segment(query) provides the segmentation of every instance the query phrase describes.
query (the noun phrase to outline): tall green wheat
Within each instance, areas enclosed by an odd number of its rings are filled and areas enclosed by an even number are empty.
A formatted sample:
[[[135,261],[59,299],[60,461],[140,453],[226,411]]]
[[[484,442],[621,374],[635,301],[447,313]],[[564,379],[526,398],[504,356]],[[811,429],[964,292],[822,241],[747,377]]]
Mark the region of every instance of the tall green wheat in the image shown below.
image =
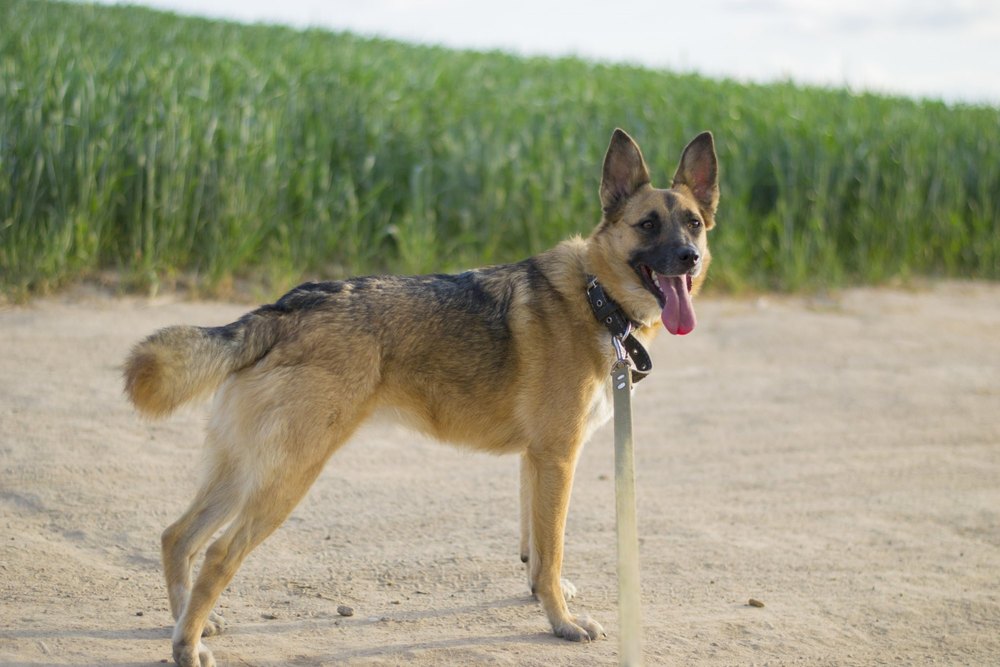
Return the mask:
[[[236,275],[335,275],[374,271],[417,272],[517,259],[592,227],[600,215],[596,195],[603,152],[613,127],[623,126],[641,142],[658,184],[667,184],[685,141],[702,129],[714,130],[722,167],[723,203],[713,241],[713,283],[722,287],[793,288],[817,284],[877,281],[918,274],[1000,279],[1000,110],[779,85],[757,86],[570,59],[530,59],[405,45],[338,34],[207,21],[136,9],[18,0],[0,0],[0,287],[12,293],[29,294],[108,267],[144,284],[184,272],[211,286]]]

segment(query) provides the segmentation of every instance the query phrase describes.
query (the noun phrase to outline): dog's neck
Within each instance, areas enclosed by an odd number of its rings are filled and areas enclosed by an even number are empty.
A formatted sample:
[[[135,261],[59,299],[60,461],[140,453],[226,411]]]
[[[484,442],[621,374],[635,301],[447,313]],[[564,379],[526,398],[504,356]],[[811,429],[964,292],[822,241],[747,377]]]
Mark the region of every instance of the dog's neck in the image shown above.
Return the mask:
[[[606,327],[613,337],[623,337],[636,330],[643,326],[631,319],[618,303],[607,294],[603,286],[595,275],[587,275],[586,293],[589,305],[597,320]]]
[[[600,241],[592,236],[587,241],[585,260],[585,271],[588,276],[596,276],[608,296],[615,301],[626,318],[631,321],[636,329],[646,328],[654,325],[659,319],[660,310],[654,298],[638,285],[633,287],[629,284],[637,283],[631,267],[624,263],[608,261],[606,254],[610,251]]]
[[[645,377],[652,369],[652,363],[647,351],[632,333],[641,326],[630,319],[618,303],[608,296],[596,276],[588,275],[586,293],[588,302],[595,317],[611,334],[619,360],[623,359],[623,354],[628,356],[634,367],[632,372],[633,382],[637,382]]]

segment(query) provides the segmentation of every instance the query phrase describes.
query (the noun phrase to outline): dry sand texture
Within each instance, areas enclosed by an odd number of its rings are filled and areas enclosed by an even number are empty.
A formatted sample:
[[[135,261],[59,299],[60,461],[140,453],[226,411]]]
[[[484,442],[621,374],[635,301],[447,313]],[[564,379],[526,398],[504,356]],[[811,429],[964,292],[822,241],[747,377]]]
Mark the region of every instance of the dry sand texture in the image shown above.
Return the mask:
[[[635,394],[645,648],[648,664],[703,665],[986,665],[1000,662],[1000,285],[942,283],[911,291],[852,289],[827,298],[702,299],[697,332],[683,339],[661,336],[652,349],[656,368]],[[612,433],[609,425],[597,433],[580,460],[568,527],[565,573],[581,590],[573,608],[601,620],[612,638],[589,645],[572,645],[552,637],[539,607],[530,600],[518,555],[517,460],[461,451],[418,438],[396,426],[375,425],[340,452],[287,523],[251,556],[220,602],[231,630],[207,641],[222,665],[608,665],[616,663],[616,601]],[[170,621],[159,565],[158,536],[192,496],[206,407],[188,409],[164,422],[143,423],[122,398],[118,368],[130,344],[161,326],[175,323],[220,324],[246,311],[243,305],[107,297],[78,292],[0,311],[0,658],[4,665],[154,665],[170,657]],[[356,610],[350,619],[336,613],[342,603]]]

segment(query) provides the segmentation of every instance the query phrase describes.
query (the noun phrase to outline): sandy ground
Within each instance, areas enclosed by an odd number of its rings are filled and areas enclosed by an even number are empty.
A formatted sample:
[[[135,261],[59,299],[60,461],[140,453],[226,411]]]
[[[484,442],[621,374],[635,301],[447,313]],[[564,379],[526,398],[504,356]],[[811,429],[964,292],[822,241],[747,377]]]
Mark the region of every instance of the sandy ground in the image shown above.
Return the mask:
[[[652,350],[656,369],[635,395],[645,654],[649,665],[978,665],[997,664],[1000,654],[1000,285],[943,283],[913,291],[853,290],[822,298],[702,299],[697,332],[683,339],[661,336]],[[456,450],[414,436],[397,426],[375,425],[340,452],[287,523],[250,557],[220,602],[231,629],[207,642],[224,665],[607,665],[617,663],[617,629],[611,426],[599,430],[580,460],[567,533],[565,573],[581,590],[572,608],[601,620],[611,638],[588,645],[572,645],[552,637],[538,605],[529,598],[518,553],[517,460]],[[140,420],[122,398],[117,368],[132,342],[169,323],[221,324],[244,312],[244,305],[108,297],[81,292],[0,311],[0,659],[3,665],[152,665],[168,661],[171,624],[159,567],[159,532],[183,510],[193,491],[205,405],[152,424]],[[337,614],[341,603],[355,608],[350,619]]]

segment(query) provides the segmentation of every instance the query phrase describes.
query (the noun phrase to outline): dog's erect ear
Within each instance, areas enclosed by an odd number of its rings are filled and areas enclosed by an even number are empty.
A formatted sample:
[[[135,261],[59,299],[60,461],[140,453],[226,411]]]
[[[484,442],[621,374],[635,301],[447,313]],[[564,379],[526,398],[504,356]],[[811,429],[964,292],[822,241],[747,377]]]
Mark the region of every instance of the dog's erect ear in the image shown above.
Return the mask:
[[[632,138],[621,129],[616,129],[613,135],[605,157],[600,192],[600,197],[605,217],[613,218],[626,199],[642,186],[650,182],[648,170],[638,146]]]
[[[706,131],[700,134],[691,141],[684,150],[677,170],[674,176],[672,187],[683,185],[688,187],[701,207],[710,213],[714,213],[719,202],[718,169],[718,163],[712,134]]]

